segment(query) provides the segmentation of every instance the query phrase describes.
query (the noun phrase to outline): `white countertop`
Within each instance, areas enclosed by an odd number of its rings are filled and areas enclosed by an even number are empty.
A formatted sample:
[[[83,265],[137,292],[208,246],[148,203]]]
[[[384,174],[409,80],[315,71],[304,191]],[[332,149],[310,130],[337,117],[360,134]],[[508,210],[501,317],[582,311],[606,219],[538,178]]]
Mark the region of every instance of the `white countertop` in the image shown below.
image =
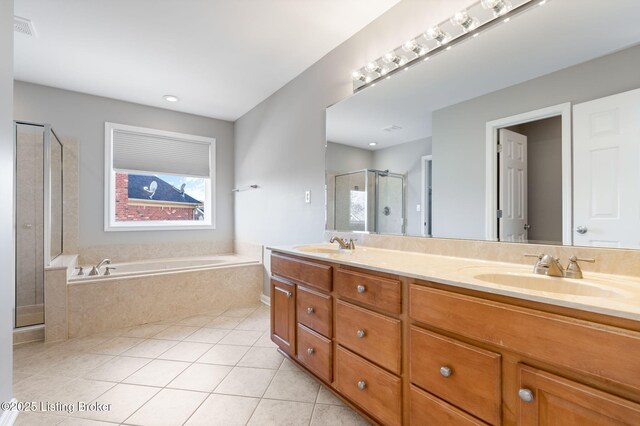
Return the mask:
[[[335,245],[325,244],[313,244],[315,245],[267,247],[273,251],[408,277],[474,290],[539,302],[640,321],[640,277],[636,277],[584,272],[584,279],[574,279],[551,277],[532,274],[533,258],[531,266],[463,258],[358,246],[354,251],[344,250],[337,250]],[[497,284],[493,277],[524,281],[531,280],[550,291],[543,291],[532,286],[522,288],[518,286]]]

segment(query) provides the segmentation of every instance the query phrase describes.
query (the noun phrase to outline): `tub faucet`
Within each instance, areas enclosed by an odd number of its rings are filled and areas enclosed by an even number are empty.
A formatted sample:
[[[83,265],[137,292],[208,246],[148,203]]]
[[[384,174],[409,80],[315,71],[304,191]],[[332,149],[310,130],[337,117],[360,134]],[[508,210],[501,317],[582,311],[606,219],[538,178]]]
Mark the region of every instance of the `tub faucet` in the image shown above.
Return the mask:
[[[329,242],[332,243],[337,242],[340,248],[340,249],[344,249],[355,250],[355,242],[353,239],[349,239],[349,241],[346,240],[346,238],[344,239],[334,236],[332,236]]]
[[[105,264],[111,264],[111,260],[109,259],[103,259],[102,261],[97,264],[97,265],[92,267],[91,271],[89,272],[89,276],[94,276],[99,275],[99,269]]]

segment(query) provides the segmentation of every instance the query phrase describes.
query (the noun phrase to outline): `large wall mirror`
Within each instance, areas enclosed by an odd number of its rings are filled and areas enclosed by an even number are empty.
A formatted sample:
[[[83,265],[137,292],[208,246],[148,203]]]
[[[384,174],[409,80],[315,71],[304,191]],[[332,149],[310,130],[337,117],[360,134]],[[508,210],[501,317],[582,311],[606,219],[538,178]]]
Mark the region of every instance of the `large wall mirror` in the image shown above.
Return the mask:
[[[617,0],[613,2],[574,0],[552,0],[458,43],[454,47],[362,90],[327,109],[326,147],[327,229],[332,230],[467,239],[626,248],[640,248],[640,27],[636,22],[640,12],[638,0]]]

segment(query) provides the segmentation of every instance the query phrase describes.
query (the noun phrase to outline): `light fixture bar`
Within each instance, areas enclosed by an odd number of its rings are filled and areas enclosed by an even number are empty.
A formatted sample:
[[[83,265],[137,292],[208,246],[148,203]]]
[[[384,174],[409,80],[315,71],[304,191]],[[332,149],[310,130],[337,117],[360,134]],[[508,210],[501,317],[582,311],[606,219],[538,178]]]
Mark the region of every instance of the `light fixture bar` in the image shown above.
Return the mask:
[[[548,0],[481,0],[467,8],[459,11],[450,18],[436,25],[431,26],[423,33],[410,40],[357,70],[352,73],[354,93],[367,88],[401,70],[405,70],[421,61],[425,61],[435,55],[448,50],[457,44],[477,35],[481,32],[504,22],[508,22],[511,18],[537,6],[544,4]],[[483,19],[481,15],[486,15]]]

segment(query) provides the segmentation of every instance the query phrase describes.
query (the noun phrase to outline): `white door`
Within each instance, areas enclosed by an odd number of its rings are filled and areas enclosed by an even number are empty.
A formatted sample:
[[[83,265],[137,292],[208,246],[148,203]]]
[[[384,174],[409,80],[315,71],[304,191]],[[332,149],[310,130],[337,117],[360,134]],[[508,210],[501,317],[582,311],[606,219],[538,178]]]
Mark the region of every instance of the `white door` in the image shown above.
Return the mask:
[[[504,129],[499,129],[499,142],[502,146],[502,150],[499,155],[499,183],[500,189],[499,208],[502,212],[502,216],[499,220],[499,240],[513,242],[527,242],[527,218],[527,137],[523,135]]]
[[[573,178],[574,190],[574,244],[584,246],[640,248],[640,89],[619,94],[576,105],[574,107],[574,135],[573,156],[574,174]]]

